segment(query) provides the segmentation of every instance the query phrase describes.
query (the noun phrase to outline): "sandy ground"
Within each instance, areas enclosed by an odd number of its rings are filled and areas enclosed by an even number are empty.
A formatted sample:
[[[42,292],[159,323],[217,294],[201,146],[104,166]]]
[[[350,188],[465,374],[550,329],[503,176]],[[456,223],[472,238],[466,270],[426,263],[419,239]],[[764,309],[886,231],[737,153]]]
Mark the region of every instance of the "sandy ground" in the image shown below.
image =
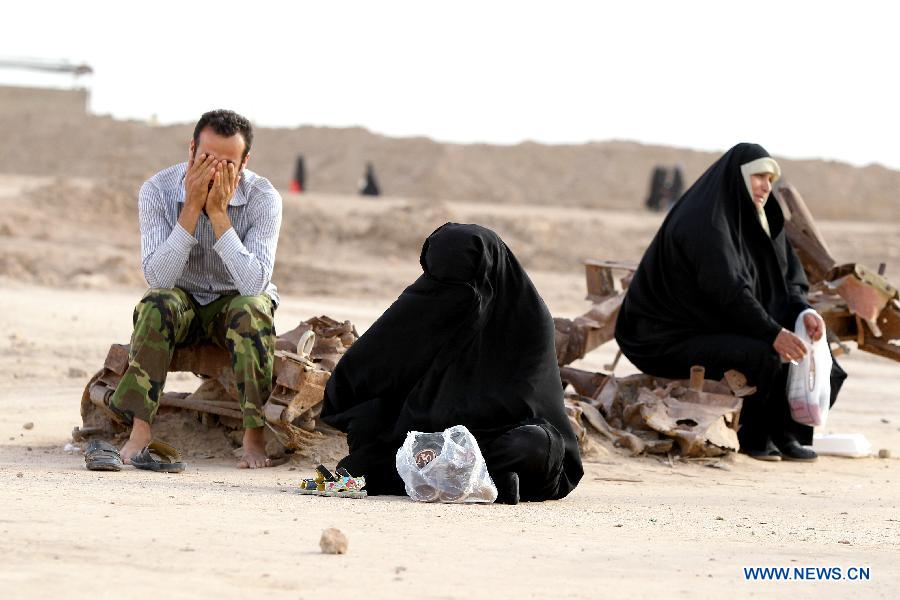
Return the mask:
[[[589,598],[822,597],[894,598],[900,585],[897,557],[900,550],[900,477],[898,459],[821,459],[816,465],[759,463],[738,455],[714,468],[690,463],[627,458],[601,445],[588,457],[583,483],[564,501],[515,506],[425,505],[394,497],[345,500],[303,497],[294,492],[300,479],[311,472],[312,464],[297,463],[260,471],[236,471],[231,458],[191,456],[186,473],[170,477],[130,469],[105,475],[84,470],[82,455],[63,452],[73,426],[80,424],[79,401],[87,376],[99,367],[110,342],[128,340],[131,310],[142,289],[65,290],[0,278],[0,595],[5,598],[250,597],[321,598],[331,595],[389,598]],[[827,430],[864,433],[876,446],[900,455],[900,405],[897,400],[900,365],[856,352],[842,361],[851,376]],[[366,327],[392,299],[390,293],[364,298],[285,297],[275,325],[282,330],[311,315],[325,313]],[[868,567],[869,581],[745,582],[744,566]],[[317,546],[320,532],[336,526],[350,537],[348,555],[322,556]],[[583,361],[588,368],[601,368],[615,349],[606,346]],[[584,305],[549,302],[556,315],[575,315]],[[536,277],[539,287],[553,285],[556,279]]]

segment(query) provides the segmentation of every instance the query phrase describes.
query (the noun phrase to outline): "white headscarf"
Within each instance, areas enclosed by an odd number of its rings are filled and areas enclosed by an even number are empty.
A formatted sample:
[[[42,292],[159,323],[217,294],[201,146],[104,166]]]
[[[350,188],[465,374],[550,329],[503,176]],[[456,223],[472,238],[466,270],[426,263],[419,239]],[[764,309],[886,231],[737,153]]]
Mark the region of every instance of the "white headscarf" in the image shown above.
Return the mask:
[[[767,173],[773,176],[772,181],[773,183],[779,179],[781,175],[780,167],[774,159],[770,157],[763,157],[744,164],[740,167],[743,178],[749,194],[752,200],[753,194],[751,180],[751,176],[755,174]]]
[[[779,180],[781,173],[780,167],[772,157],[762,157],[744,164],[740,168],[746,186],[751,199],[753,198],[753,193],[751,180],[751,176],[755,174],[767,173],[772,175],[772,182]],[[771,238],[770,228],[764,210],[765,199],[762,206],[757,207],[757,210],[761,226]]]

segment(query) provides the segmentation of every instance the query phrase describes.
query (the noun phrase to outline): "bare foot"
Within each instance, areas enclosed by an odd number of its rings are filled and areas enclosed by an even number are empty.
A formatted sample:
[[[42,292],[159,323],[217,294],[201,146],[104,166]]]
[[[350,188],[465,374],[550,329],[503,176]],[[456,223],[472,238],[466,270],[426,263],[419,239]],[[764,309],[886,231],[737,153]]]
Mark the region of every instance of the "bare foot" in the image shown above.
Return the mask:
[[[243,454],[237,465],[238,468],[262,468],[271,466],[271,461],[266,457],[264,432],[263,427],[245,429],[243,440]]]
[[[152,439],[152,435],[151,428],[149,423],[140,419],[134,418],[132,429],[129,439],[120,451],[120,456],[125,464],[131,464],[131,459],[145,448],[149,444]]]

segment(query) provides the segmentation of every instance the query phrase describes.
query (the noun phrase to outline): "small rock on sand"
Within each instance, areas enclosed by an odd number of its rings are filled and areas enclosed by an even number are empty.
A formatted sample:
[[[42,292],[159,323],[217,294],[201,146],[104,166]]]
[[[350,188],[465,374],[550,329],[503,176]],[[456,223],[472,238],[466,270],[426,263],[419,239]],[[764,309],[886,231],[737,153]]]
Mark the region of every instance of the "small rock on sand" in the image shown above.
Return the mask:
[[[33,429],[34,425],[34,423],[32,422],[27,422],[22,425],[23,429],[29,430]]]
[[[347,537],[339,530],[335,528],[329,528],[324,530],[319,543],[322,553],[329,554],[343,554],[347,553],[348,543]]]
[[[883,459],[890,458],[891,456],[891,452],[889,449],[883,448],[878,450],[878,457]]]

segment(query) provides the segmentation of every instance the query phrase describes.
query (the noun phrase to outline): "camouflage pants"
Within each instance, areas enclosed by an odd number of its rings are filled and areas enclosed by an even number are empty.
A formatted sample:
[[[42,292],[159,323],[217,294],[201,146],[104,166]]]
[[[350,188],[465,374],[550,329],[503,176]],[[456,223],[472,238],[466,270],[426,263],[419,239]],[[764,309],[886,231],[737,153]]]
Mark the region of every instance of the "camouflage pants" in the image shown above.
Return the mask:
[[[266,295],[252,296],[223,296],[207,305],[199,305],[185,290],[175,289],[150,289],[135,308],[128,367],[111,400],[111,408],[127,416],[152,422],[157,410],[171,360],[177,346],[210,342],[228,351],[231,356],[245,428],[262,427],[264,423],[262,407],[272,390],[275,337],[272,300]]]

